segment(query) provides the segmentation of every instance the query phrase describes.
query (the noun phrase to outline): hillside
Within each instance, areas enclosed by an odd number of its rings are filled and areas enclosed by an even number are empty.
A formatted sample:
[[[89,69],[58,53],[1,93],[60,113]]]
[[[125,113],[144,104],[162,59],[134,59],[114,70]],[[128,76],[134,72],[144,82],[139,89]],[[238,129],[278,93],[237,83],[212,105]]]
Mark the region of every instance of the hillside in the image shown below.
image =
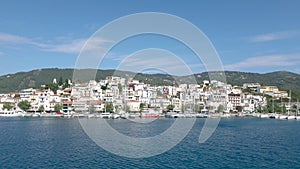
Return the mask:
[[[20,72],[15,74],[11,74],[0,76],[0,93],[5,93],[19,90],[24,88],[31,87],[39,87],[43,84],[47,84],[51,82],[55,77],[57,80],[61,77],[64,79],[72,79],[74,69],[60,69],[54,68],[52,69],[43,69],[35,70],[28,72]],[[295,92],[300,93],[300,75],[294,73],[282,71],[263,74],[228,71],[226,73],[227,83],[235,85],[241,85],[248,82],[257,82],[261,84],[268,85],[275,85],[284,90],[291,90]],[[163,74],[142,74],[140,73],[136,74],[132,72],[126,71],[102,70],[98,70],[96,80],[103,79],[107,76],[115,74],[113,75],[124,77],[134,77],[139,80],[153,85],[170,85],[174,83],[174,78],[178,79],[179,83],[188,83],[193,76],[182,76],[180,77]],[[208,80],[209,78],[207,72],[197,74],[193,75],[199,84],[204,80]]]

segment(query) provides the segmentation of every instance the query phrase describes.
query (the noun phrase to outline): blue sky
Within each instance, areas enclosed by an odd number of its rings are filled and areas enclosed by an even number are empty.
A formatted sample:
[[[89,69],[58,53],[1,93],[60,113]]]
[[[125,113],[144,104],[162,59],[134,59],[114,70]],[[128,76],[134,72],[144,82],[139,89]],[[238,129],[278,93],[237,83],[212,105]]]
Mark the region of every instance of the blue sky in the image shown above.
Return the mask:
[[[43,68],[71,68],[75,66],[78,55],[85,42],[93,33],[106,24],[120,17],[140,12],[160,12],[172,14],[187,20],[195,25],[206,34],[215,47],[226,70],[231,70],[262,73],[282,70],[300,73],[300,19],[300,1],[294,0],[283,1],[269,0],[235,1],[231,0],[225,1],[210,0],[204,1],[173,1],[169,0],[163,1],[158,0],[144,1],[138,0],[114,1],[74,1],[70,0],[58,1],[40,1],[36,0],[20,1],[0,1],[0,75]],[[130,38],[116,46],[100,66],[101,69],[112,69],[117,67],[120,60],[124,57],[144,48],[161,48],[172,52],[180,57],[192,68],[193,72],[201,72],[206,70],[192,59],[193,52],[178,42],[169,38],[155,35],[144,35]]]

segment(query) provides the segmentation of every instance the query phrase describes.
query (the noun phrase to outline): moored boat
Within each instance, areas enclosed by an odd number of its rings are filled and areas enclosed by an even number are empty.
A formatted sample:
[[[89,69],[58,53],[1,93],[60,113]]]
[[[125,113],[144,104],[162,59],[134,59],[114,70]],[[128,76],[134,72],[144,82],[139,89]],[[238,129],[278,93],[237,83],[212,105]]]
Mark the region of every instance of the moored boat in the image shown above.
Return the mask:
[[[160,117],[159,114],[146,113],[143,113],[139,116],[142,118],[159,118]]]
[[[197,113],[196,116],[196,118],[207,118],[209,116],[203,113]]]
[[[33,113],[31,117],[40,117],[42,115],[39,113],[34,113],[34,115]]]
[[[15,110],[11,111],[0,111],[0,117],[19,117],[24,116],[25,112],[24,112],[20,110]]]
[[[121,117],[121,115],[117,114],[113,114],[112,117],[114,119],[122,118]]]
[[[222,114],[221,117],[224,118],[230,118],[232,116],[228,113],[224,114]]]
[[[279,119],[287,119],[289,117],[286,115],[281,115],[280,114]]]
[[[268,114],[262,114],[261,113],[260,118],[269,118],[271,116]]]
[[[277,113],[275,116],[275,119],[279,119],[280,117],[279,113],[278,115]]]
[[[127,117],[131,118],[135,118],[139,116],[138,114],[134,113],[129,113],[129,116]]]
[[[289,120],[295,120],[296,118],[296,116],[292,115],[291,115],[286,118]]]
[[[111,114],[108,112],[104,112],[100,114],[100,118],[111,118]]]

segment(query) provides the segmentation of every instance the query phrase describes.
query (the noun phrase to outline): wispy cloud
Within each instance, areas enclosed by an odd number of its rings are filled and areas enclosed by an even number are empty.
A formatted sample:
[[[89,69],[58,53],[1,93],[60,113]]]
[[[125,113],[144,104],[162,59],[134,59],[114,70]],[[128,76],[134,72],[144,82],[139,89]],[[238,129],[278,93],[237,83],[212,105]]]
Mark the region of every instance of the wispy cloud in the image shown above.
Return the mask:
[[[126,70],[136,72],[141,72],[142,70],[146,70],[150,69],[150,72],[153,73],[169,72],[169,74],[184,75],[191,74],[190,69],[194,73],[198,73],[206,70],[204,65],[200,61],[199,63],[195,62],[186,62],[179,57],[168,52],[164,52],[161,48],[153,51],[149,51],[146,49],[138,52],[134,54],[122,54],[110,52],[105,58],[106,59],[112,61],[118,65],[115,69],[122,70]]]
[[[300,31],[282,31],[284,32],[279,32],[263,34],[255,36],[251,38],[250,39],[251,42],[265,42],[279,40],[288,39],[296,36],[300,36]]]
[[[131,54],[121,54],[113,52],[109,52],[106,56],[105,58],[111,60],[115,61],[116,62],[120,62],[124,59],[130,55]]]
[[[20,36],[9,34],[4,33],[0,33],[0,44],[5,45],[11,45],[15,46],[20,45],[31,45],[37,47],[39,50],[51,52],[65,53],[74,54],[78,54],[88,39],[83,38],[79,39],[59,38],[59,41],[57,41],[50,43],[39,42],[32,39]],[[85,49],[87,50],[91,50],[98,47],[102,44],[110,41],[99,38],[94,38],[92,43]]]
[[[155,72],[158,73],[162,73],[162,72],[174,75],[185,75],[192,74],[192,72],[191,67],[187,64],[179,57],[167,51],[160,49],[145,49],[123,58],[121,62],[117,68],[119,70],[127,70],[137,72],[149,71],[149,68],[153,74]]]
[[[39,46],[43,51],[55,52],[64,53],[79,53],[84,44],[85,44],[86,40],[87,39],[76,39],[71,41],[70,41],[59,44],[54,45],[52,44],[43,44]]]
[[[25,37],[9,34],[4,33],[0,33],[0,44],[5,45],[14,45],[21,44],[34,45],[38,45],[38,44],[34,42],[30,39]]]
[[[300,65],[300,54],[289,54],[283,55],[285,54],[281,55],[269,55],[252,57],[240,62],[228,65],[226,65],[223,67],[227,70],[236,70],[240,71],[245,70],[254,70],[261,69],[259,70],[267,69],[286,68],[290,68]]]

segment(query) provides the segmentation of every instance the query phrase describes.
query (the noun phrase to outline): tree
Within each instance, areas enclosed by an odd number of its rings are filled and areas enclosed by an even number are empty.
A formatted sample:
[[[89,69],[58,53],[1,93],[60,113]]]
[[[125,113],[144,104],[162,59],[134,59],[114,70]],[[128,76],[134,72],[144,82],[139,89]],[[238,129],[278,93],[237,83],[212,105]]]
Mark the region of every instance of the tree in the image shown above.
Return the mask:
[[[293,106],[292,104],[292,109],[297,111],[297,105],[295,103]]]
[[[95,113],[96,108],[95,107],[92,103],[89,107],[89,112],[91,113]]]
[[[118,88],[120,93],[122,93],[122,86],[119,82],[118,84]]]
[[[23,110],[26,111],[31,108],[31,106],[30,101],[29,103],[26,99],[25,101],[22,101],[18,103],[18,107]]]
[[[61,110],[62,110],[62,105],[61,104],[57,104],[54,106],[54,110],[57,112]]]
[[[284,104],[282,110],[283,110],[282,112],[284,115],[287,111],[286,106]]]
[[[126,112],[130,112],[130,107],[127,105],[126,104],[125,110]]]
[[[63,85],[63,79],[61,75],[60,78],[58,82],[58,85],[61,86]]]
[[[6,103],[3,105],[3,109],[12,110],[10,109],[14,108],[14,106],[8,103]]]
[[[112,102],[107,102],[109,103],[105,103],[105,111],[108,112],[113,112],[114,108]]]
[[[238,112],[242,112],[243,108],[242,106],[236,106],[236,109]]]
[[[119,113],[120,111],[120,105],[116,105],[115,107],[115,111]]]
[[[164,96],[164,95],[161,91],[157,90],[157,96]]]
[[[206,108],[206,109],[211,110],[215,109],[213,108],[215,107],[211,105],[207,105]]]
[[[282,112],[282,110],[281,106],[277,103],[275,103],[274,106],[274,111],[277,112]],[[273,113],[273,110],[272,111]]]
[[[41,105],[38,110],[38,111],[43,112],[45,111],[45,109],[43,105]]]
[[[204,107],[200,105],[195,105],[195,108],[194,108],[196,112],[201,112],[201,111]]]
[[[57,93],[57,91],[59,88],[58,84],[54,83],[49,83],[51,84],[46,85],[46,88],[48,88],[52,90],[56,95]]]
[[[107,90],[108,88],[108,83],[106,83],[105,86],[101,86],[102,91],[103,90]]]
[[[249,87],[244,89],[243,88],[242,92],[246,92],[251,93],[252,91]]]
[[[142,111],[146,105],[145,103],[140,103],[140,106],[139,107],[141,113]]]
[[[167,107],[168,111],[172,111],[175,107],[174,105],[168,105]]]
[[[185,112],[185,111],[187,108],[183,103],[181,106],[181,112]]]
[[[263,113],[262,107],[260,106],[256,109],[258,113]]]
[[[218,112],[223,112],[224,111],[224,107],[221,103],[218,107]]]
[[[268,106],[267,104],[268,111],[266,111],[270,113],[277,112],[282,112],[282,107],[277,103],[279,102],[274,101],[271,99],[269,100],[268,101]],[[274,108],[273,106],[274,104]]]
[[[70,80],[66,79],[62,87],[63,89],[71,87],[70,86],[69,81]]]
[[[263,113],[268,113],[268,109],[265,105],[263,108]]]

